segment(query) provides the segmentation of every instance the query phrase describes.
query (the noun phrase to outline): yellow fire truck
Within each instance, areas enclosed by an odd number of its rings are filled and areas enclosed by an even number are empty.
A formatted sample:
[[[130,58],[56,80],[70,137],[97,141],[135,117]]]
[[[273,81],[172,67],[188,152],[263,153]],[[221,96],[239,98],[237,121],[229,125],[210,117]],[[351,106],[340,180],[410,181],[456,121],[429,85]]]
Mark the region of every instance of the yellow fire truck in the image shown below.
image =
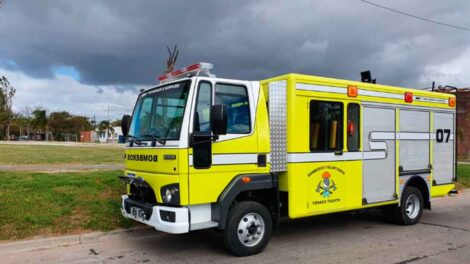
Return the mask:
[[[166,232],[178,234],[200,229],[215,228],[222,230],[225,246],[237,256],[257,254],[267,245],[271,234],[278,226],[281,217],[298,218],[338,212],[380,207],[396,222],[403,225],[411,225],[418,222],[424,208],[431,209],[431,198],[455,192],[455,107],[456,101],[453,95],[367,83],[297,74],[288,74],[261,81],[248,81],[218,78],[209,72],[213,66],[208,63],[198,63],[159,77],[160,85],[140,93],[132,115],[123,116],[122,129],[127,138],[125,154],[125,173],[121,178],[128,186],[127,194],[122,196],[122,215]]]

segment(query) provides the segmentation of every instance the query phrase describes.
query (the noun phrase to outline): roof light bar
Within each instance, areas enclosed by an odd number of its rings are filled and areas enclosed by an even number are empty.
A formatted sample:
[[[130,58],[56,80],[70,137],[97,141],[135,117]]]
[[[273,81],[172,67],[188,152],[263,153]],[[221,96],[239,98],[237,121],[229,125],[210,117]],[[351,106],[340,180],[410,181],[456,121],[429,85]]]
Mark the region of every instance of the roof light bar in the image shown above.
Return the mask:
[[[160,76],[159,75],[158,80],[162,83],[167,82],[181,78],[189,74],[194,75],[198,75],[202,73],[210,77],[215,77],[215,75],[211,74],[209,70],[213,69],[213,64],[209,63],[202,62],[194,64],[188,66],[171,72]]]

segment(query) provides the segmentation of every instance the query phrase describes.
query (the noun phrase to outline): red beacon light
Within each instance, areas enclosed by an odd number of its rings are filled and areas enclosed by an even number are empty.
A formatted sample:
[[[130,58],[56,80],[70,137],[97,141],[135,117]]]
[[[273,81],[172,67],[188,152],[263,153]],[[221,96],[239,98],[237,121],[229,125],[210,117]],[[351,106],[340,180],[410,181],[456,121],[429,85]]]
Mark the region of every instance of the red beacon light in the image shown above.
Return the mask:
[[[158,80],[162,83],[172,81],[181,78],[185,77],[189,75],[194,76],[196,76],[202,73],[210,77],[215,77],[215,75],[211,74],[209,70],[213,69],[213,64],[209,63],[201,62],[199,63],[193,64],[160,76],[159,75]]]
[[[405,102],[408,103],[412,103],[413,101],[413,94],[410,92],[405,92],[404,99]]]

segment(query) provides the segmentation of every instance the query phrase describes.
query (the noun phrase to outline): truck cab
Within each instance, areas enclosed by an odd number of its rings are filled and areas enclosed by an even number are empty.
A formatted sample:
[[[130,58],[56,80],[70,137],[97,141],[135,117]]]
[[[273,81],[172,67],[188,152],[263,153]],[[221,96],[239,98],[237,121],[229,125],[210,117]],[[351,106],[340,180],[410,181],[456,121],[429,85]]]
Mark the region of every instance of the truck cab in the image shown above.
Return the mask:
[[[122,212],[124,216],[152,226],[158,230],[170,233],[184,233],[198,229],[216,227],[223,228],[226,222],[227,212],[234,196],[241,191],[236,182],[242,178],[246,181],[264,179],[274,189],[274,183],[268,167],[269,137],[266,104],[258,82],[217,78],[208,71],[213,66],[204,62],[181,69],[179,74],[171,74],[160,77],[161,85],[141,92],[137,100],[132,117],[124,117],[123,127],[128,129],[125,156],[125,174],[120,178],[128,184],[128,193],[122,197]]]

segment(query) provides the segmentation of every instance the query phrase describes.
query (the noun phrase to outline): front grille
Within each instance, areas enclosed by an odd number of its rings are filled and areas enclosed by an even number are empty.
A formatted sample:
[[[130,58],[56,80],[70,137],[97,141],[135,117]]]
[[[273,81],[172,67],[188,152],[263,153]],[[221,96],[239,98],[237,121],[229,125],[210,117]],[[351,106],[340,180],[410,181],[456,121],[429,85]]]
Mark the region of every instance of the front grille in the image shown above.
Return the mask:
[[[153,190],[150,186],[138,186],[135,184],[131,183],[130,186],[130,193],[129,197],[133,200],[145,203],[157,205],[155,204],[157,203],[155,194]]]
[[[124,208],[127,213],[131,215],[132,207],[136,207],[141,209],[144,211],[146,220],[149,220],[153,212],[153,208],[157,203],[155,194],[153,190],[150,186],[144,179],[126,176],[120,176],[119,178],[125,183],[130,185],[130,193],[128,196],[129,198],[124,201]]]

